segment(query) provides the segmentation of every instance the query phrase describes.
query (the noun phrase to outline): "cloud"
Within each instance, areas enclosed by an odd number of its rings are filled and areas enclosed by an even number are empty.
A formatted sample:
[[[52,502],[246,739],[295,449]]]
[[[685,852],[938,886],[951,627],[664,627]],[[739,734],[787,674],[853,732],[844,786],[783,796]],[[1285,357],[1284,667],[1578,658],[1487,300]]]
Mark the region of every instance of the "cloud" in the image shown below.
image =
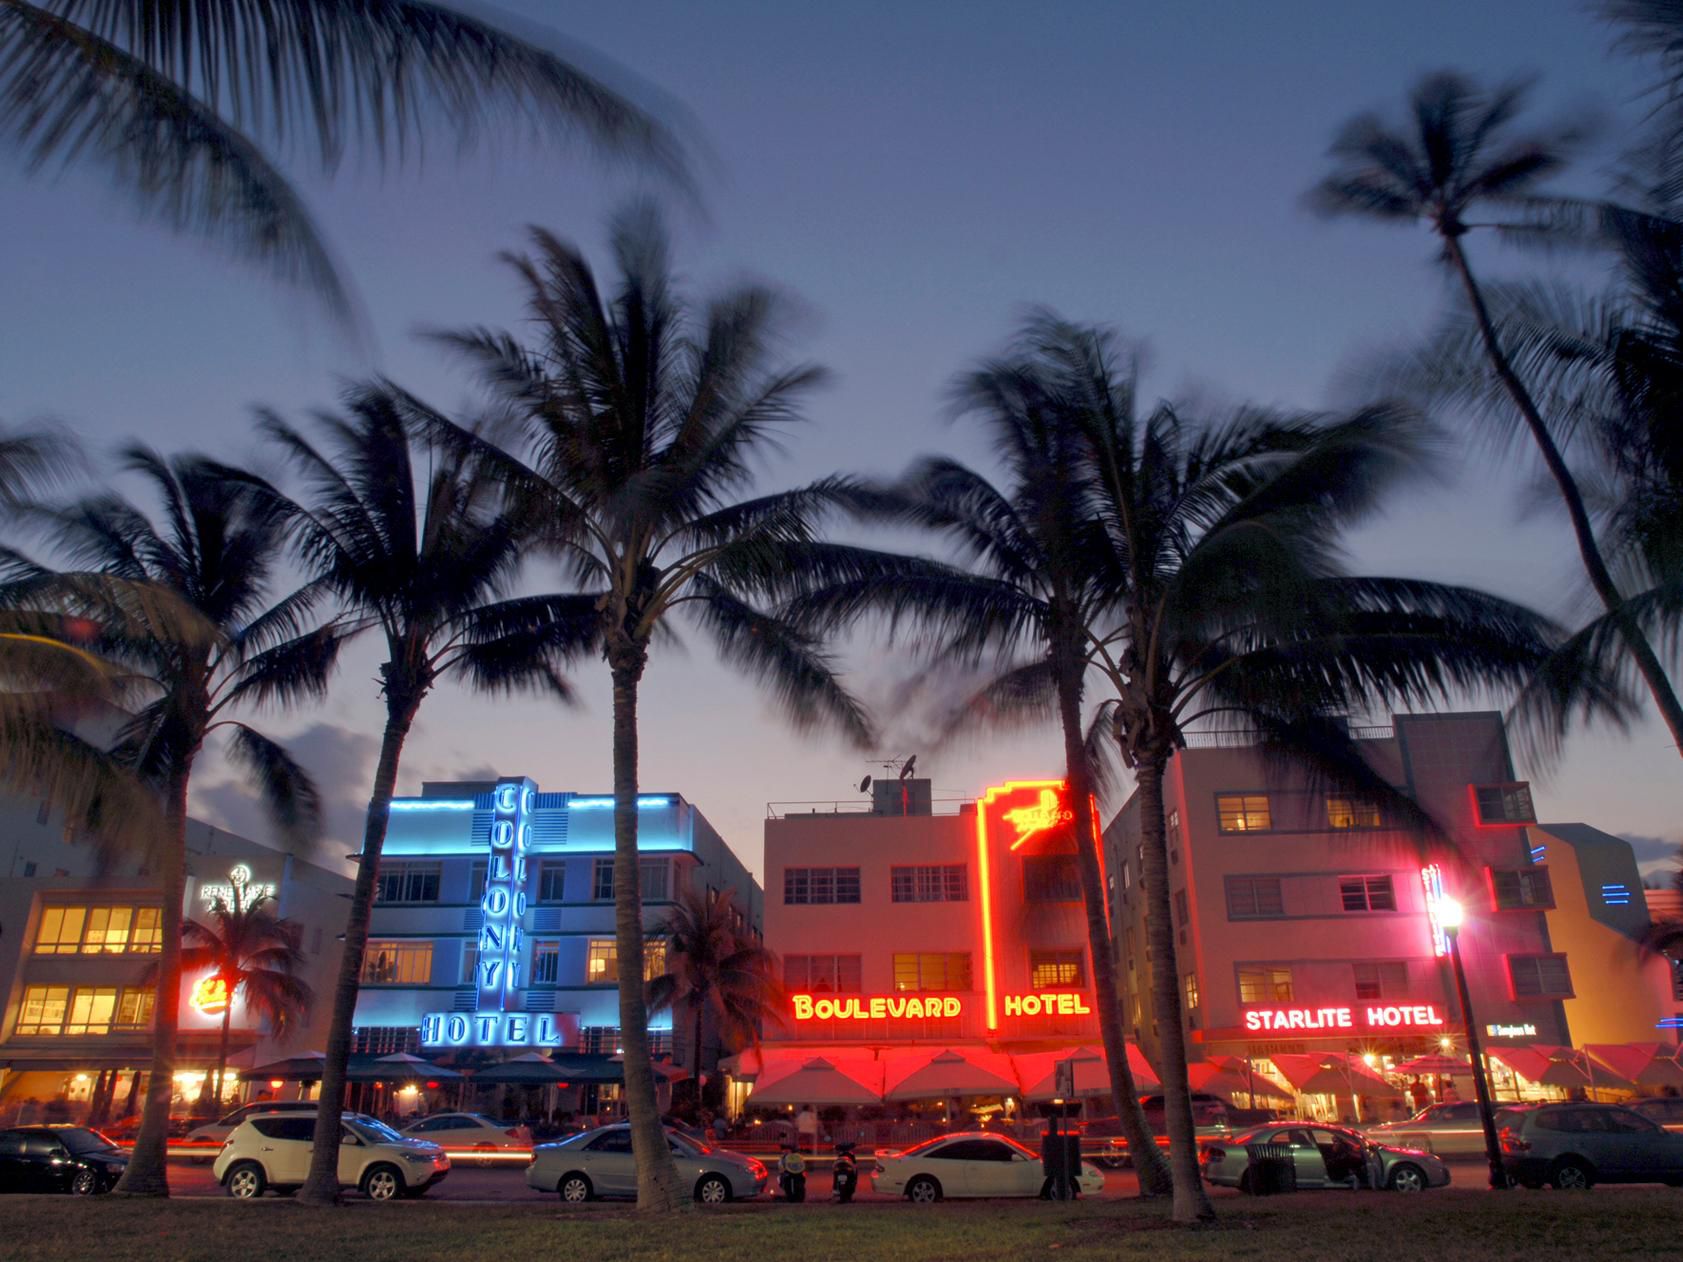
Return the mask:
[[[1680,841],[1675,838],[1663,838],[1645,835],[1624,833],[1619,836],[1631,845],[1639,869],[1645,878],[1654,876],[1669,877],[1679,864]]]
[[[368,797],[379,744],[377,735],[318,721],[282,743],[314,779],[322,804],[322,833],[307,855],[338,871],[344,869],[346,856],[360,850]],[[193,812],[239,834],[277,847],[282,844],[248,782],[222,765],[218,779],[193,786]]]

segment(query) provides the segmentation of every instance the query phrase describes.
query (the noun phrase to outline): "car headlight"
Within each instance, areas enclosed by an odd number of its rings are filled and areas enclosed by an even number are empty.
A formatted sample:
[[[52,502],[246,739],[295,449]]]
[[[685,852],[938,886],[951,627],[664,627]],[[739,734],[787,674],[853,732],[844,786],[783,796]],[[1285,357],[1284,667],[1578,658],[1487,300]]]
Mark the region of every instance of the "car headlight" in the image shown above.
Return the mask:
[[[412,1162],[421,1163],[429,1163],[434,1160],[436,1154],[428,1153],[406,1152],[402,1154],[405,1159]]]

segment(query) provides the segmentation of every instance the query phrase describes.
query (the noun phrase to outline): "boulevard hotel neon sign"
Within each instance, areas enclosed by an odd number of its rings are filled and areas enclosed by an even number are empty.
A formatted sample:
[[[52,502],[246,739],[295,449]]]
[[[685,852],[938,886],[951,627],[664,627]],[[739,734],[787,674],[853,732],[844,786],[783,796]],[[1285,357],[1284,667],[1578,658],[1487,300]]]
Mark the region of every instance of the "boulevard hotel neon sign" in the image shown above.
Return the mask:
[[[956,1018],[962,1014],[965,1004],[961,996],[919,995],[818,997],[805,994],[792,995],[794,1020],[861,1020]],[[1003,996],[1004,1013],[1008,1017],[1065,1016],[1092,1015],[1084,995],[1073,992],[1038,992],[1028,994]]]
[[[1343,1006],[1315,1007],[1297,1006],[1250,1008],[1243,1013],[1244,1028],[1251,1032],[1272,1032],[1293,1031],[1316,1032],[1407,1030],[1442,1029],[1447,1023],[1432,1004],[1366,1004],[1355,1007]]]

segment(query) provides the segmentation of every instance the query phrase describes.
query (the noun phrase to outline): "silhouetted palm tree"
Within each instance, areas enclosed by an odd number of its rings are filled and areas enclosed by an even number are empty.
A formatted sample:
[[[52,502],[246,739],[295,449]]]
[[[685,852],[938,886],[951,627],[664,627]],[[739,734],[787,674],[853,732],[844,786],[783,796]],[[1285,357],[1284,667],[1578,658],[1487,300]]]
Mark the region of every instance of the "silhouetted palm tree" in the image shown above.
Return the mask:
[[[1683,198],[1683,4],[1676,0],[1598,0],[1594,7],[1604,19],[1620,28],[1616,43],[1620,50],[1657,62],[1659,72],[1649,92],[1658,99],[1653,107],[1651,153],[1661,178],[1661,188],[1668,199]]]
[[[263,427],[300,470],[308,490],[302,505],[287,512],[295,543],[321,586],[340,603],[339,635],[374,633],[384,640],[381,688],[386,714],[335,991],[311,1169],[299,1199],[328,1204],[338,1199],[339,1124],[354,1014],[390,805],[405,740],[426,697],[447,678],[489,691],[533,690],[571,699],[559,666],[585,641],[575,627],[593,613],[589,598],[512,594],[528,535],[518,520],[499,506],[499,488],[478,456],[463,445],[445,446],[439,440],[455,426],[414,398],[386,384],[352,391],[346,417],[320,416],[324,447],[272,415]]]
[[[692,312],[681,303],[669,272],[667,238],[652,209],[624,212],[613,224],[613,252],[620,276],[607,295],[580,251],[543,231],[534,232],[535,257],[512,258],[525,284],[535,340],[529,350],[512,335],[477,329],[448,339],[477,363],[511,409],[526,419],[528,465],[508,468],[509,490],[530,514],[544,520],[549,544],[594,611],[588,630],[612,675],[615,818],[615,899],[620,1018],[627,1104],[638,1170],[638,1206],[645,1210],[673,1210],[683,1196],[660,1124],[649,1057],[637,858],[638,688],[657,637],[674,635],[680,614],[705,631],[728,662],[769,684],[786,712],[803,727],[830,721],[861,742],[869,733],[864,713],[837,681],[819,641],[766,609],[793,582],[847,563],[856,550],[817,542],[814,527],[839,481],[741,499],[751,480],[751,462],[773,445],[780,431],[800,420],[798,402],[822,377],[816,367],[775,368],[769,360],[783,310],[773,293],[755,286],[728,292]]]
[[[1584,571],[1683,757],[1683,706],[1650,639],[1625,606],[1625,597],[1603,554],[1585,496],[1531,390],[1514,366],[1465,253],[1464,238],[1472,228],[1494,226],[1471,222],[1467,217],[1478,205],[1514,206],[1534,194],[1540,181],[1558,169],[1577,136],[1571,129],[1526,136],[1514,136],[1512,124],[1525,103],[1524,85],[1509,85],[1487,92],[1458,74],[1442,72],[1427,76],[1412,91],[1407,122],[1399,128],[1370,113],[1349,121],[1331,146],[1336,169],[1310,193],[1312,203],[1328,214],[1361,214],[1394,222],[1427,224],[1442,242],[1444,259],[1460,282],[1492,371],[1523,422],[1565,505]]]
[[[314,1001],[313,990],[298,974],[306,962],[301,946],[301,925],[277,915],[267,894],[246,899],[242,886],[232,886],[232,901],[214,898],[208,921],[186,920],[182,927],[184,942],[181,959],[183,972],[209,967],[222,986],[222,1016],[217,1064],[209,1096],[221,1106],[228,1055],[232,1010],[236,1002],[243,1002],[249,1015],[259,1018],[273,1035],[284,1040]]]
[[[323,170],[333,170],[349,148],[365,148],[385,158],[422,151],[426,132],[448,127],[462,143],[501,141],[513,130],[544,138],[557,129],[581,136],[605,152],[642,158],[678,174],[675,146],[660,123],[573,63],[484,21],[424,0],[273,0],[266,2],[159,3],[155,0],[0,0],[0,138],[18,147],[29,171],[85,161],[104,168],[143,213],[181,232],[210,237],[288,280],[311,285],[343,313],[348,299],[332,258],[295,190],[264,150],[266,144],[312,148]]]
[[[166,1196],[165,1144],[173,1080],[180,982],[188,793],[193,769],[208,737],[221,731],[227,756],[246,769],[279,827],[292,838],[312,832],[319,812],[316,793],[307,775],[281,746],[231,714],[242,707],[287,704],[324,695],[340,640],[331,626],[310,627],[315,592],[305,588],[274,599],[276,571],[284,544],[283,523],[265,486],[249,476],[199,457],[166,458],[136,446],[126,451],[126,467],[151,483],[161,510],[157,525],[140,509],[114,494],[89,498],[51,513],[51,536],[74,566],[166,592],[195,613],[205,633],[190,637],[143,632],[118,617],[99,620],[92,648],[123,667],[139,702],[131,718],[122,724],[111,753],[159,796],[165,824],[144,862],[158,875],[162,905],[152,1064],[142,1122],[120,1192]]]
[[[650,979],[647,988],[649,1013],[685,1009],[693,1023],[693,1054],[689,1060],[698,1110],[701,1102],[703,1037],[706,1022],[711,1019],[723,1045],[733,1051],[757,1043],[764,1026],[782,1022],[787,1010],[787,996],[777,972],[777,955],[740,928],[734,890],[727,888],[715,896],[693,885],[686,887],[664,920],[667,971]]]

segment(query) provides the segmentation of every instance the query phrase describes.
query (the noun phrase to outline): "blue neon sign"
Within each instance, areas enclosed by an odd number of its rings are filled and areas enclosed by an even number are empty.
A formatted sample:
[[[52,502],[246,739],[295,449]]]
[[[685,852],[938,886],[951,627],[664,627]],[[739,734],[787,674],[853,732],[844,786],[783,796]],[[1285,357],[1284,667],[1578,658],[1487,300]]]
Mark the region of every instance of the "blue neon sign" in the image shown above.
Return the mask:
[[[527,868],[526,852],[530,837],[529,817],[534,795],[531,786],[517,782],[499,783],[493,795],[494,816],[490,827],[486,885],[481,902],[482,920],[478,944],[478,1010],[483,1013],[507,1009],[509,995],[517,989],[522,932],[527,906],[526,884]]]
[[[442,799],[406,799],[390,801],[388,809],[392,812],[472,812],[475,808],[475,804],[472,800]]]

